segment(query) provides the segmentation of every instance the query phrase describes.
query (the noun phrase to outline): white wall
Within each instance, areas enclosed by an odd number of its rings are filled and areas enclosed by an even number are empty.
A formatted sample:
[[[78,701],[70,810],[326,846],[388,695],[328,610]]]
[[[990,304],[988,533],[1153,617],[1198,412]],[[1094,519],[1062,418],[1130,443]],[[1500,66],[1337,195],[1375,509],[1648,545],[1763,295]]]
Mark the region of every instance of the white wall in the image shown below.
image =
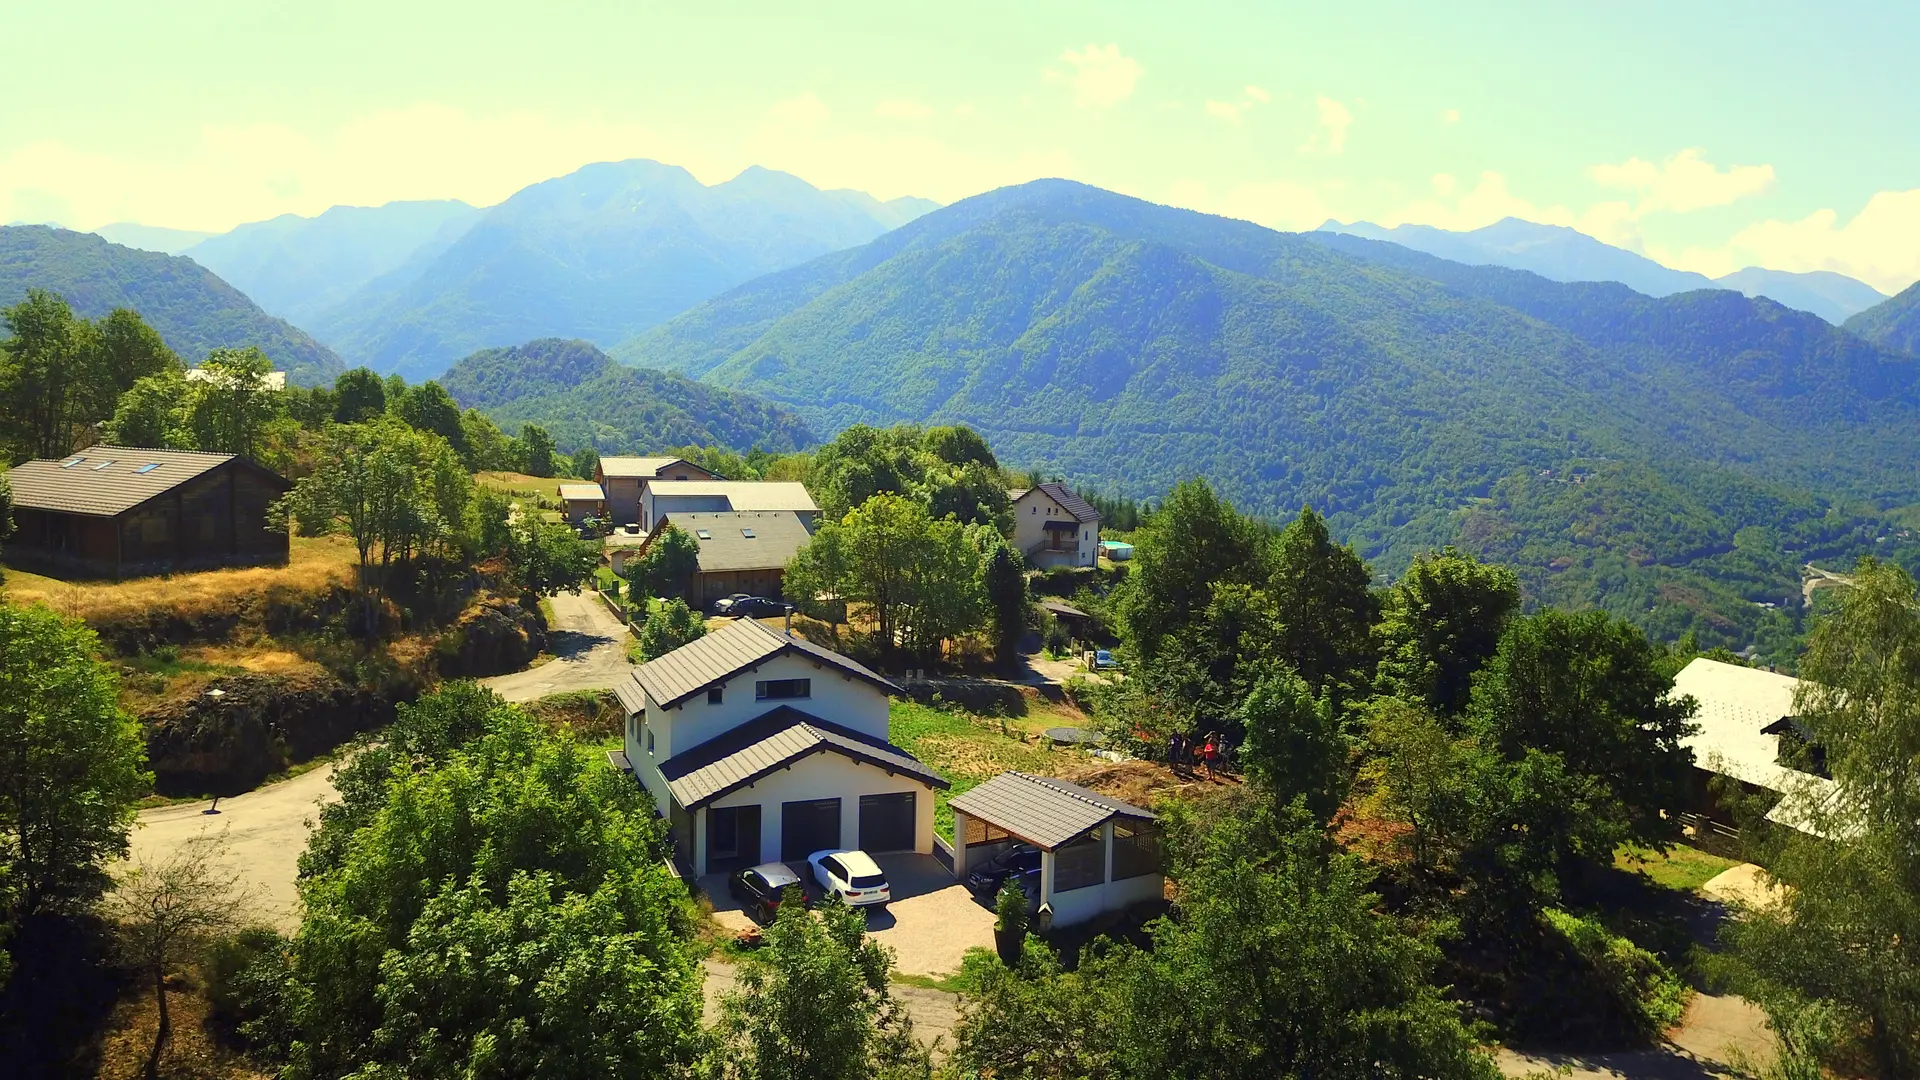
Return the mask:
[[[1154,873],[1117,881],[1113,880],[1113,827],[1111,820],[1101,827],[1105,865],[1102,883],[1064,892],[1054,892],[1054,854],[1044,852],[1042,860],[1042,900],[1053,907],[1053,926],[1066,926],[1090,920],[1105,912],[1122,910],[1134,904],[1161,898],[1164,892],[1164,875]]]
[[[705,690],[697,693],[673,709],[662,711],[656,720],[650,707],[650,722],[657,724],[655,754],[660,760],[685,751],[785,704],[879,740],[887,739],[889,699],[878,687],[835,666],[816,662],[802,654],[787,653],[761,664],[757,670],[742,670],[722,685],[722,704],[710,706]],[[760,701],[755,694],[758,680],[809,679],[811,697]]]
[[[1025,554],[1048,541],[1047,531],[1044,526],[1047,521],[1074,520],[1069,513],[1047,494],[1035,487],[1014,504],[1015,530],[1013,540],[1015,548]],[[1067,565],[1090,566],[1096,565],[1098,548],[1098,523],[1083,523],[1078,526],[1075,551],[1062,553],[1042,552],[1028,557],[1039,566]]]
[[[916,791],[915,851],[931,854],[933,841],[934,789],[915,777],[897,773],[891,776],[877,766],[855,761],[830,751],[820,751],[793,762],[790,768],[781,769],[713,802],[710,807],[761,805],[761,860],[777,860],[780,856],[782,803],[838,797],[842,799],[840,847],[859,848],[859,797],[863,795]],[[694,857],[696,875],[706,873],[705,808],[698,814],[700,822]]]

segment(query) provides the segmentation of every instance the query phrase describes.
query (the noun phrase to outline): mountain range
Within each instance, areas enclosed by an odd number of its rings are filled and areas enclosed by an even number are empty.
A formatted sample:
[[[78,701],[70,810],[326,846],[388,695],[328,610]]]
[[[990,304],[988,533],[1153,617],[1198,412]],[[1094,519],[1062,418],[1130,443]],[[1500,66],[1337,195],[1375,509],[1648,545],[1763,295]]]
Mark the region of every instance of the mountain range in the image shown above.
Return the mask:
[[[303,331],[264,311],[244,294],[190,259],[121,246],[95,234],[35,225],[0,227],[0,307],[19,302],[31,287],[61,293],[77,313],[95,319],[115,308],[130,308],[140,313],[182,359],[193,365],[214,348],[257,345],[298,385],[327,384],[345,368],[338,356]]]
[[[1614,281],[1655,298],[1698,289],[1729,289],[1751,297],[1763,295],[1787,306],[1813,313],[1836,325],[1886,299],[1885,295],[1863,282],[1832,272],[1793,273],[1752,267],[1715,279],[1701,274],[1672,269],[1642,255],[1608,244],[1570,228],[1539,224],[1511,217],[1474,231],[1452,231],[1415,223],[1385,228],[1365,222],[1346,224],[1330,220],[1320,230],[1387,242],[1460,263],[1528,270],[1557,282]]]
[[[1920,356],[1920,281],[1916,283],[1883,304],[1856,315],[1846,322],[1847,329],[1884,347]]]
[[[215,235],[209,232],[151,226],[130,222],[121,222],[102,226],[91,231],[111,242],[131,248],[168,254],[179,254],[198,243]]]

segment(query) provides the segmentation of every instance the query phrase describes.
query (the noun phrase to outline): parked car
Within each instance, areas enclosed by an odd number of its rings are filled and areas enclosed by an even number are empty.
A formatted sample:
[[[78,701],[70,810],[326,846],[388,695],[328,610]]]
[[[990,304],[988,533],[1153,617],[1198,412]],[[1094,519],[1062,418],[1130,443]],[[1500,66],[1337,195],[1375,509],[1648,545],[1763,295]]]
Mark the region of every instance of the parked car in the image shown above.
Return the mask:
[[[969,889],[977,895],[991,898],[998,892],[1005,879],[1011,874],[1031,872],[1037,873],[1041,863],[1041,853],[1037,848],[1023,844],[1015,844],[979,866],[968,868],[967,883]]]
[[[881,869],[865,851],[828,849],[812,853],[808,858],[815,880],[826,893],[839,896],[851,907],[878,906],[883,907],[890,902],[890,887]]]
[[[734,594],[716,601],[712,606],[712,613],[716,615],[755,618],[778,616],[784,613],[785,605],[772,599],[744,594]]]
[[[1118,664],[1109,649],[1098,649],[1094,655],[1094,669],[1099,670],[1118,668]]]
[[[801,887],[801,879],[783,863],[771,862],[735,871],[728,879],[729,893],[740,901],[749,915],[764,923],[771,922],[775,916],[787,889]]]

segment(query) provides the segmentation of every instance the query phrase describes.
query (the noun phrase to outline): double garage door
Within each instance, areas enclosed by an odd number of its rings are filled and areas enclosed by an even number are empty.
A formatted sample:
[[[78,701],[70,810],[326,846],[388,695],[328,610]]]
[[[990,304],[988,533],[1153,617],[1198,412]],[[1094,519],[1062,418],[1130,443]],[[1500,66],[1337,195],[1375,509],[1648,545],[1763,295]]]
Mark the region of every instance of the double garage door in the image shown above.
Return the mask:
[[[859,796],[858,801],[858,847],[870,853],[913,850],[917,809],[917,792],[902,793]],[[782,804],[782,861],[802,861],[813,852],[841,847],[843,798],[787,802]]]

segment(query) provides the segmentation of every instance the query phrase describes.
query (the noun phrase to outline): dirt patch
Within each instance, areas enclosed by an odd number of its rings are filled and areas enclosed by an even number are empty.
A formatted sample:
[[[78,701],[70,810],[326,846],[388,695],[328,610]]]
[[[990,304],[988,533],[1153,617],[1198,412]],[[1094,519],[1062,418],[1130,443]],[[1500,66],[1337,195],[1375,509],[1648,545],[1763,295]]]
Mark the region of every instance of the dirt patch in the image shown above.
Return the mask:
[[[1242,786],[1238,779],[1223,774],[1216,780],[1208,780],[1203,771],[1191,777],[1180,774],[1162,764],[1139,760],[1109,762],[1096,759],[1067,767],[1055,773],[1059,778],[1088,788],[1106,796],[1144,807],[1151,807],[1164,800],[1198,801],[1218,798]]]

